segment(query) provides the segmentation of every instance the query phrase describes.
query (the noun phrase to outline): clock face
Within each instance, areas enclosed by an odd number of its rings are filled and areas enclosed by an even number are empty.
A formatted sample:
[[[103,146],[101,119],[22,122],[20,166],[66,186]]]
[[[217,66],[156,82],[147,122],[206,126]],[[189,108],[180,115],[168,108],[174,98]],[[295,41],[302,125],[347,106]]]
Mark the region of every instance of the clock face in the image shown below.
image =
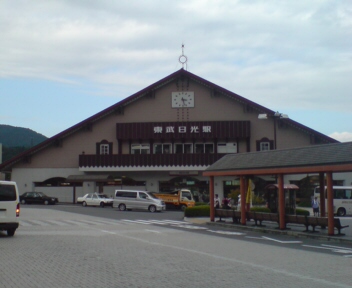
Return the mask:
[[[194,92],[187,91],[184,91],[180,92],[172,92],[172,108],[181,108],[188,107],[186,108],[193,107],[194,107]]]

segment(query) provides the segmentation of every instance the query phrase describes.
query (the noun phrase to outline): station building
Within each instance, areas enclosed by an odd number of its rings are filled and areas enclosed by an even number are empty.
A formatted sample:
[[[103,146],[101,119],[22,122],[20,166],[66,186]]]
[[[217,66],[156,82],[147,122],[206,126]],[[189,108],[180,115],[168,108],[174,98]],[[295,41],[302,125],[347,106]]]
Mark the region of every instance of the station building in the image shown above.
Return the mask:
[[[209,179],[201,174],[205,169],[225,155],[231,153],[246,153],[277,149],[283,149],[339,142],[327,136],[288,118],[284,115],[255,103],[241,96],[208,81],[182,68],[153,84],[52,137],[32,148],[0,165],[0,171],[6,174],[7,178],[17,182],[20,192],[39,191],[58,197],[60,202],[74,202],[77,197],[93,191],[113,195],[115,189],[121,188],[165,192],[180,188],[189,188],[196,196],[209,194]],[[215,193],[224,196],[239,185],[239,179],[224,176],[217,178],[214,184]],[[275,183],[275,178],[267,175],[259,180],[267,183]],[[289,175],[285,183],[295,180],[294,176]],[[346,177],[341,175],[341,182]]]

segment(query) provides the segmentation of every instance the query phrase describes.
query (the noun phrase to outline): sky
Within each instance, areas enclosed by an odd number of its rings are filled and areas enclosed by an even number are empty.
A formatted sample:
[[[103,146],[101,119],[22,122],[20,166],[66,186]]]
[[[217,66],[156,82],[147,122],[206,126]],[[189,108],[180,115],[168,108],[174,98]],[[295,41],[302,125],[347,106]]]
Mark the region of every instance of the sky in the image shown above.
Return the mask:
[[[182,53],[182,43],[188,60],[185,67],[188,71],[270,109],[288,115],[291,119],[342,142],[352,141],[352,1],[314,0],[297,0],[293,1],[275,0],[237,0],[146,0],[142,1],[130,0],[38,0],[32,1],[10,0],[0,0],[0,124],[29,128],[50,138],[59,133],[182,68],[179,58]]]

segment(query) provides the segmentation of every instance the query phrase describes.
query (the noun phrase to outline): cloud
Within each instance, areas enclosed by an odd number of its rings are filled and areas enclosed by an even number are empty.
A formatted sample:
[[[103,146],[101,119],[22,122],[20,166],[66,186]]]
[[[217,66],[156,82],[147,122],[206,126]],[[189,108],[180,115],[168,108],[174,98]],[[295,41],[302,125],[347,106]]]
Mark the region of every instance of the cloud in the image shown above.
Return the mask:
[[[330,133],[329,137],[333,138],[341,142],[348,142],[352,141],[352,132],[335,132],[331,134]]]

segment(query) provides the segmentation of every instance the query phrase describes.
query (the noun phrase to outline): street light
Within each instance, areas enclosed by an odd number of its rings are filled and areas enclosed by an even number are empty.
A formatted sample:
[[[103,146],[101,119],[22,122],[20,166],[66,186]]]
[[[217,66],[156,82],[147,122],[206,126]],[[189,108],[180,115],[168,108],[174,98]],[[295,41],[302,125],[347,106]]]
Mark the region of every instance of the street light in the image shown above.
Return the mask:
[[[277,123],[276,125],[277,119],[287,119],[289,118],[287,114],[279,113],[280,112],[276,112],[273,114],[259,114],[258,117],[259,120],[267,120],[269,118],[273,118],[274,120],[274,148],[276,151],[277,145],[276,133],[276,129]]]

